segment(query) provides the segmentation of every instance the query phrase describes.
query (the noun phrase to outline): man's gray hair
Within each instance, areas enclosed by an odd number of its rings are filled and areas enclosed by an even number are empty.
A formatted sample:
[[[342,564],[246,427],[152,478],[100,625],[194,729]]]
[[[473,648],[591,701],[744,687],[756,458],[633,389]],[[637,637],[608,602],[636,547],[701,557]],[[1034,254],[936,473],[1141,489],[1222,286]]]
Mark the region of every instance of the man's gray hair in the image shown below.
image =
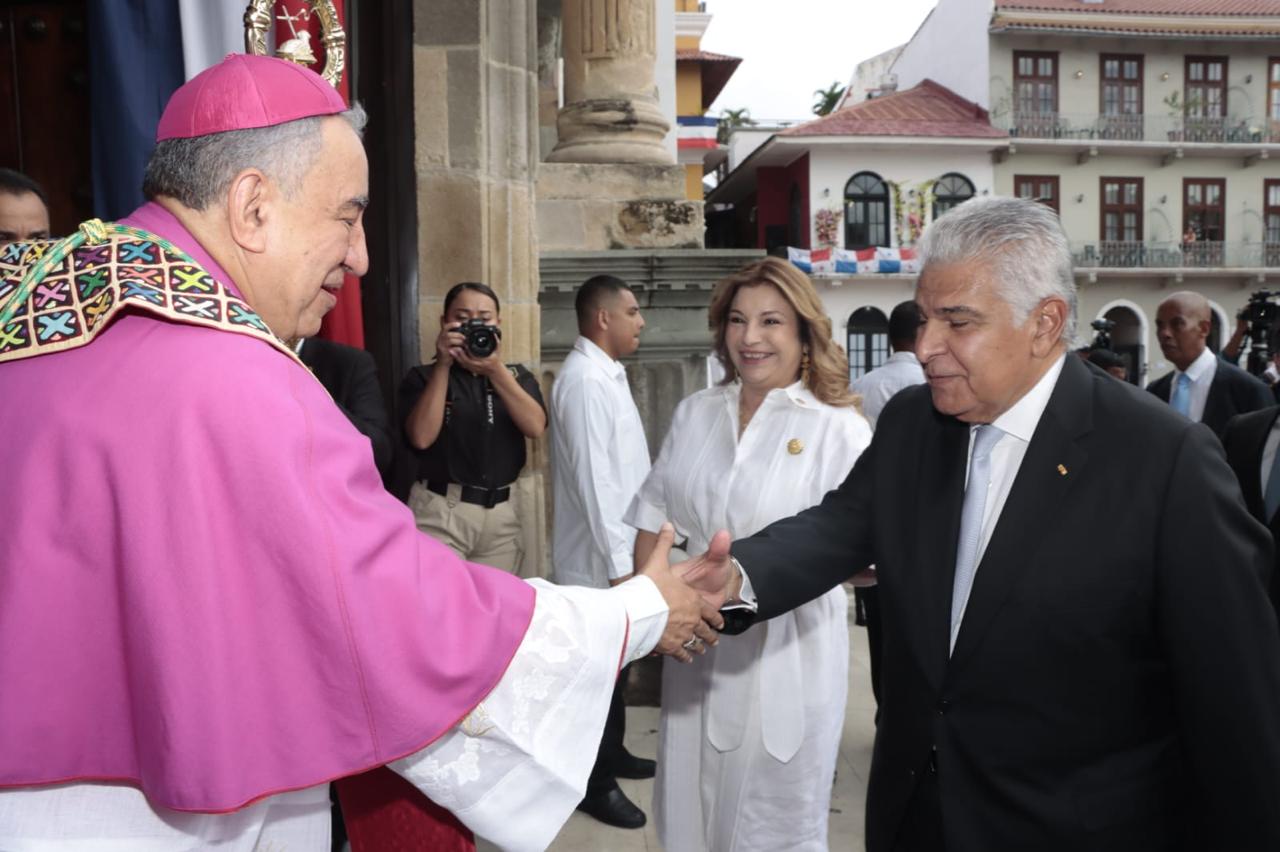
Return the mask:
[[[323,115],[299,119],[268,127],[229,131],[190,138],[166,139],[157,144],[147,164],[143,186],[144,196],[152,201],[158,196],[172,197],[190,209],[203,210],[220,201],[234,177],[247,168],[256,167],[283,188],[285,196],[292,197],[301,187],[302,180],[313,164],[321,148]],[[360,104],[355,104],[339,116],[361,135],[368,117]]]
[[[1077,296],[1069,244],[1056,213],[1039,202],[1007,197],[979,197],[964,203],[944,214],[926,229],[919,246],[922,270],[930,265],[977,262],[989,267],[1002,298],[1012,308],[1015,323],[1021,325],[1044,298],[1057,297],[1067,302],[1068,313],[1060,339],[1070,346],[1076,335]]]

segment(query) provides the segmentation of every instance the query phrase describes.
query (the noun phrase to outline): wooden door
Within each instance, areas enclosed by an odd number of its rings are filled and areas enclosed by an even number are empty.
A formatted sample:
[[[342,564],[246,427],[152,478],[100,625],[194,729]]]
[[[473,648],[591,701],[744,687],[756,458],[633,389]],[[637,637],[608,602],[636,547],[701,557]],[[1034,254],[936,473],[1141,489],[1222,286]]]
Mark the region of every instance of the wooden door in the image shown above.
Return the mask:
[[[48,194],[52,229],[54,234],[65,234],[92,215],[92,197],[88,86],[88,48],[86,36],[86,3],[82,0],[63,2],[17,3],[0,7],[0,109],[13,120],[0,122],[0,166],[16,169],[40,183]]]

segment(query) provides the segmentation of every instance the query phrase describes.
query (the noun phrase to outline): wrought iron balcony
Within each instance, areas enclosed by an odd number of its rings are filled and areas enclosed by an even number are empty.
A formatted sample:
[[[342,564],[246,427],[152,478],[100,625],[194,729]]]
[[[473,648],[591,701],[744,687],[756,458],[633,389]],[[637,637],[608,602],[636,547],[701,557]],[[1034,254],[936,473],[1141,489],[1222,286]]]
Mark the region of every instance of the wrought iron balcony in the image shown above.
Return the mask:
[[[1250,117],[1213,118],[1176,115],[1108,115],[1084,113],[1041,113],[1007,112],[991,118],[993,126],[1008,132],[1012,138],[1056,140],[1232,144],[1280,144],[1280,120]]]
[[[1073,264],[1078,269],[1253,269],[1273,267],[1280,268],[1280,242],[1238,242],[1200,241],[1184,243],[1170,242],[1092,241],[1072,243]]]

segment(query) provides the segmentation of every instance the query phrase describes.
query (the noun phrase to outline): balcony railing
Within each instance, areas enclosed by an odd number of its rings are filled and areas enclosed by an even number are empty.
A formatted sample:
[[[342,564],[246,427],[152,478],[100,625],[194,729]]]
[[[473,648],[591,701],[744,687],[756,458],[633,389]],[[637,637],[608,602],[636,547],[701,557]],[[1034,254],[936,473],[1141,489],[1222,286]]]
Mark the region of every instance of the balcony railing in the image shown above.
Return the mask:
[[[1280,243],[1200,241],[1186,243],[1118,241],[1092,241],[1072,244],[1073,263],[1078,268],[1142,268],[1165,269],[1212,268],[1248,268],[1280,267]]]
[[[1191,142],[1225,144],[1280,144],[1280,121],[1268,118],[1240,117],[1220,118],[1173,115],[1112,115],[1069,113],[1031,113],[1013,112],[991,117],[993,126],[1005,130],[1014,138],[1096,141],[1135,141],[1175,143]]]

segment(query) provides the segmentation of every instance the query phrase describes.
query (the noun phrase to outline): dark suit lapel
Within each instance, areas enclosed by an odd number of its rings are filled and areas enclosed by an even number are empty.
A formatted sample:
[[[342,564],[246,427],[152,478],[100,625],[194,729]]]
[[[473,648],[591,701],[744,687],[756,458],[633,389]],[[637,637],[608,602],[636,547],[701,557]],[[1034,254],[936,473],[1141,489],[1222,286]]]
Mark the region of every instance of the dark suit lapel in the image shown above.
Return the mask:
[[[1249,431],[1242,436],[1243,448],[1236,448],[1241,454],[1234,464],[1240,483],[1247,507],[1252,514],[1266,523],[1264,496],[1261,483],[1261,464],[1267,438],[1276,418],[1275,413],[1270,417],[1254,417]]]
[[[992,621],[1025,571],[1036,562],[1036,552],[1048,529],[1058,523],[1060,504],[1083,474],[1089,456],[1077,439],[1092,430],[1092,378],[1087,368],[1069,355],[1054,391],[1034,433],[975,576],[974,583],[951,658],[951,668],[958,668],[978,646]]]
[[[1170,399],[1170,393],[1172,385],[1172,379],[1173,373],[1169,373],[1152,383],[1148,388],[1149,391],[1167,404]]]
[[[928,519],[927,526],[917,540],[919,558],[904,568],[913,575],[904,587],[920,601],[923,616],[915,621],[915,639],[919,642],[922,661],[934,684],[941,686],[948,653],[951,597],[962,508],[970,429],[968,425],[935,411],[933,415],[939,427],[938,438],[921,448],[917,519]]]
[[[1216,364],[1214,374],[1206,400],[1204,410],[1200,421],[1220,435],[1227,421],[1234,411],[1230,397],[1229,379],[1222,364]]]

